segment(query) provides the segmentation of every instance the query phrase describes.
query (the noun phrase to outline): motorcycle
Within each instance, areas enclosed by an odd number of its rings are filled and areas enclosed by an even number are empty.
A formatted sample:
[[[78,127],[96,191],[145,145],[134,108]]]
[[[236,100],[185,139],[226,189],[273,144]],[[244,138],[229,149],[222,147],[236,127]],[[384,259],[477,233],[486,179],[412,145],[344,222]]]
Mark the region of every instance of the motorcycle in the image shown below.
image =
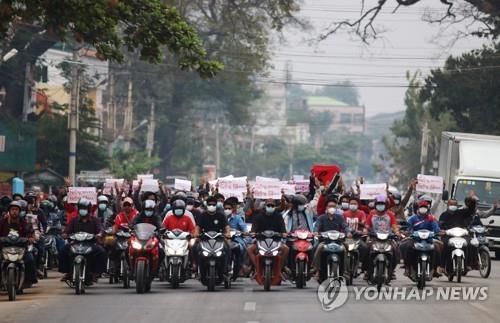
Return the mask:
[[[2,247],[2,282],[4,287],[8,293],[9,301],[15,301],[16,297],[16,293],[23,294],[23,287],[25,276],[24,256],[27,251],[28,245],[28,239],[20,237],[18,231],[11,230],[7,236],[0,239]]]
[[[294,265],[290,267],[294,268],[292,271],[292,277],[294,277],[296,287],[300,289],[305,287],[307,282],[310,278],[310,260],[312,257],[311,253],[313,248],[313,234],[307,230],[297,230],[290,234],[288,240],[292,242],[292,257]]]
[[[488,278],[490,274],[491,270],[491,260],[490,256],[489,243],[486,237],[486,232],[489,230],[482,225],[475,225],[470,228],[469,231],[472,234],[470,242],[471,246],[477,248],[478,252],[479,271],[482,278]]]
[[[203,233],[200,238],[200,247],[199,276],[202,284],[207,286],[208,291],[214,291],[216,286],[224,282],[224,288],[229,289],[231,286],[231,282],[227,268],[224,268],[224,237],[221,233],[210,231],[209,232]]]
[[[259,285],[264,285],[264,290],[269,291],[272,285],[279,285],[281,282],[281,265],[283,260],[279,252],[282,245],[282,238],[280,234],[276,232],[268,230],[258,234],[256,238],[257,250],[258,252],[256,258],[256,273],[255,278]]]
[[[434,275],[434,265],[432,261],[434,252],[434,232],[427,230],[419,230],[412,233],[411,237],[414,241],[413,247],[416,252],[416,263],[409,268],[409,277],[412,281],[417,282],[418,289],[424,289],[427,281],[431,281]]]
[[[85,232],[78,232],[69,236],[70,245],[70,252],[74,257],[72,267],[73,267],[73,271],[71,280],[67,282],[70,287],[75,289],[75,293],[78,295],[85,293],[85,287],[91,284],[90,270],[88,268],[88,257],[95,243],[95,235]]]
[[[230,229],[230,236],[231,238],[229,242],[229,247],[231,251],[231,257],[229,267],[229,271],[228,275],[235,281],[239,274],[239,272],[243,258],[243,256],[241,253],[240,242],[243,233],[238,230]]]
[[[114,251],[119,257],[119,261],[113,264],[108,271],[109,275],[109,283],[118,282],[120,279],[123,283],[123,288],[129,288],[130,286],[129,268],[127,256],[127,251],[129,247],[128,242],[131,236],[128,227],[124,227],[122,226],[120,231],[116,232],[115,236],[116,240],[114,247]],[[110,262],[110,260],[107,261]]]
[[[158,270],[159,264],[159,241],[155,234],[156,228],[155,226],[147,223],[141,223],[136,225],[129,241],[129,263],[132,269],[131,279],[134,279],[136,284],[136,292],[140,294],[150,291],[151,287],[152,281]]]
[[[450,282],[453,281],[455,275],[457,278],[457,282],[460,283],[462,278],[462,276],[465,272],[465,251],[467,246],[467,242],[465,238],[468,234],[468,230],[458,227],[457,227],[446,230],[446,235],[450,237],[448,241],[448,245],[447,248],[451,248],[451,259],[447,259],[446,265],[445,269]]]
[[[51,221],[48,221],[46,232],[44,237],[45,249],[45,253],[44,258],[45,262],[44,269],[44,278],[47,278],[48,275],[47,270],[53,269],[58,267],[58,252],[57,248],[56,237],[60,235],[60,228],[53,226]]]
[[[368,276],[369,282],[377,286],[377,291],[380,291],[382,285],[389,283],[391,279],[392,246],[390,240],[393,236],[393,234],[385,232],[377,232],[370,234],[374,240],[371,247],[370,254],[370,261],[372,261],[372,265],[369,271]]]
[[[352,285],[353,279],[359,275],[358,271],[360,266],[360,256],[359,249],[360,241],[356,233],[356,237],[347,238],[344,243],[347,252],[346,257],[345,271],[344,274],[346,277],[346,285]]]
[[[188,278],[189,242],[191,236],[189,232],[184,232],[178,229],[170,231],[166,231],[163,236],[163,242],[165,250],[165,257],[162,266],[166,274],[165,279],[170,282],[171,286],[175,289],[179,287],[179,284],[184,282]]]
[[[322,282],[328,278],[329,279],[337,278],[343,274],[343,268],[341,268],[341,261],[344,256],[345,248],[343,242],[345,234],[338,231],[332,230],[320,233],[319,240],[324,243],[324,248],[321,257],[320,274],[319,281]]]

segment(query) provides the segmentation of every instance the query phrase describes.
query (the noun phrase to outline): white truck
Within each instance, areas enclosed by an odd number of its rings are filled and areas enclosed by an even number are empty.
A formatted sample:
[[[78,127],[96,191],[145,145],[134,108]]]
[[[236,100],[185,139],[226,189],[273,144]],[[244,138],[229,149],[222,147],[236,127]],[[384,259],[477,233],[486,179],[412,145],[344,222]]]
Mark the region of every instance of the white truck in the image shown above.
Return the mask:
[[[442,198],[455,198],[461,205],[470,191],[474,191],[480,200],[478,206],[482,210],[489,209],[495,201],[500,201],[500,136],[482,135],[476,134],[449,132],[443,132],[441,138],[439,168],[438,172],[445,182],[445,191]],[[481,221],[490,229],[486,236],[490,241],[490,250],[495,252],[495,257],[500,260],[500,208],[492,216]],[[444,203],[440,209],[444,210]]]

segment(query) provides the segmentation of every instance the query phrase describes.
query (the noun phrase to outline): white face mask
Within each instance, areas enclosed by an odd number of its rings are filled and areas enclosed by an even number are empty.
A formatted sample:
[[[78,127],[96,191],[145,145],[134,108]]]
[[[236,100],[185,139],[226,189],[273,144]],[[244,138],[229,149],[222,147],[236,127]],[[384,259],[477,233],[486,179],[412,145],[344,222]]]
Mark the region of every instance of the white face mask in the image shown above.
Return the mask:
[[[275,210],[275,207],[267,207],[266,205],[266,213],[270,215],[271,214],[273,214]]]
[[[420,207],[418,210],[418,211],[420,215],[424,215],[427,214],[428,210],[428,208],[424,207]]]
[[[212,205],[208,205],[207,207],[207,211],[211,213],[214,213],[215,212],[217,207]]]
[[[336,213],[336,209],[335,207],[331,207],[327,209],[327,213],[331,215],[334,215]]]
[[[380,205],[376,205],[375,207],[377,211],[381,212],[385,211],[385,207],[386,209],[385,205],[379,204]]]
[[[458,206],[456,205],[450,205],[449,207],[448,205],[448,210],[452,212],[456,211],[458,208]]]
[[[343,210],[347,210],[349,207],[349,203],[345,202],[343,202],[342,204],[341,202],[341,207]]]
[[[153,215],[154,211],[150,210],[148,210],[144,212],[145,216],[150,217]]]
[[[350,207],[351,212],[352,210],[353,212],[358,210],[358,205],[354,204],[350,204],[349,209]]]
[[[106,204],[102,203],[103,204],[99,204],[99,210],[103,211],[106,210],[107,206]]]
[[[84,209],[80,209],[79,211],[79,215],[83,217],[87,216],[88,214],[88,210]]]
[[[230,216],[232,214],[232,210],[228,209],[226,209],[225,208],[224,213],[226,216]]]

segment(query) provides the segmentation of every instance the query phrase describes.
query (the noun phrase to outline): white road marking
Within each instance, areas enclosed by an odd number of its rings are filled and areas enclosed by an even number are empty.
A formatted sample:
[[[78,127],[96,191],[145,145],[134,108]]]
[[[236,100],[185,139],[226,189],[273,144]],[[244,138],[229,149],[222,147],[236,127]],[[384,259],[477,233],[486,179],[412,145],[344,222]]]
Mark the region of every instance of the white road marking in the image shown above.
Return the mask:
[[[244,307],[244,311],[256,311],[256,302],[245,302]]]

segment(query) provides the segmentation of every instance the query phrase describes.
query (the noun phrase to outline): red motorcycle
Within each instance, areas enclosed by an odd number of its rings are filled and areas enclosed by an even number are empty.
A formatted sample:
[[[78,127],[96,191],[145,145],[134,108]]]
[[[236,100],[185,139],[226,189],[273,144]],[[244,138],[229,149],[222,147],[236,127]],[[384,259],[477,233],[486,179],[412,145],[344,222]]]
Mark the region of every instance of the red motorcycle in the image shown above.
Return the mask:
[[[307,230],[300,229],[295,231],[289,235],[288,239],[291,243],[291,250],[290,259],[293,259],[292,270],[292,275],[295,282],[297,288],[303,288],[306,286],[306,282],[310,279],[310,259],[312,259],[313,242],[313,234]]]
[[[135,280],[136,286],[136,292],[140,294],[150,291],[152,282],[158,271],[159,263],[159,240],[156,235],[156,226],[146,223],[141,223],[136,225],[129,241],[129,262],[132,273],[131,277]]]

